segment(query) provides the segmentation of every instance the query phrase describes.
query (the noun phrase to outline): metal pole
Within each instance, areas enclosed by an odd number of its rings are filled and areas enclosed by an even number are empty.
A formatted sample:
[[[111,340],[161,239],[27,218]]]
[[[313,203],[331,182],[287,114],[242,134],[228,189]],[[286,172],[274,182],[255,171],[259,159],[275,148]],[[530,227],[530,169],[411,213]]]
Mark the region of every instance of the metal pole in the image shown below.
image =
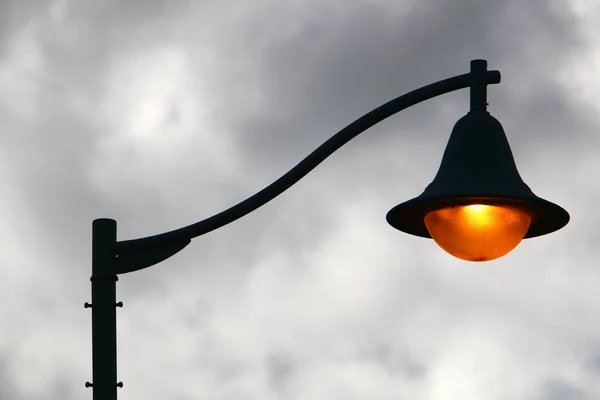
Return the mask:
[[[93,223],[92,278],[91,276],[92,304],[85,303],[86,308],[92,307],[92,365],[93,383],[86,382],[86,387],[93,387],[93,400],[117,400],[117,388],[123,385],[117,382],[117,350],[116,307],[123,303],[116,304],[116,283],[118,279],[115,272],[116,252],[116,221],[109,219],[97,219]]]

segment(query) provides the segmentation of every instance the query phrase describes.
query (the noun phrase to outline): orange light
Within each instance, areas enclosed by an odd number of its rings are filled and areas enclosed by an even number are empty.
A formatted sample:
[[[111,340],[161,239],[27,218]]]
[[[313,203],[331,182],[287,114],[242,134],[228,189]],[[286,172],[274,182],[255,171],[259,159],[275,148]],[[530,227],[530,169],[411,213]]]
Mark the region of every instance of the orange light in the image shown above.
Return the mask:
[[[509,206],[501,206],[477,204],[447,207],[429,212],[425,217],[425,224],[430,234],[437,244],[444,250],[455,257],[469,261],[489,261],[500,257],[511,251],[521,242],[528,230],[531,222],[531,215],[524,210]]]

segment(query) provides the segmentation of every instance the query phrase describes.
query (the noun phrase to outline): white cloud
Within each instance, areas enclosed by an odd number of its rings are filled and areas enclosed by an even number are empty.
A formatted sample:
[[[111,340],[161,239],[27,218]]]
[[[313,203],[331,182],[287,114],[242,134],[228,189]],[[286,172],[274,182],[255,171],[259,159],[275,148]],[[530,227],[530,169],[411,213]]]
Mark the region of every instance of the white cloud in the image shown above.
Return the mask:
[[[571,3],[576,13],[525,2],[493,3],[430,1],[398,5],[393,2],[211,2],[185,3],[107,2],[87,8],[79,3],[56,1],[1,37],[0,89],[0,138],[2,201],[2,331],[0,349],[8,369],[9,398],[81,398],[90,375],[90,314],[81,305],[89,299],[90,225],[93,217],[112,216],[119,220],[119,238],[191,223],[246,197],[283,173],[309,151],[355,117],[409,89],[467,71],[470,55],[490,57],[490,67],[504,72],[503,84],[490,89],[493,112],[506,126],[522,174],[534,191],[568,208],[574,220],[563,232],[523,243],[507,257],[485,265],[456,261],[429,241],[398,233],[385,223],[385,212],[399,201],[417,195],[433,177],[452,123],[468,110],[467,92],[443,97],[402,113],[353,141],[287,193],[247,218],[198,240],[163,265],[121,277],[117,287],[126,308],[119,309],[119,379],[125,382],[120,399],[375,399],[537,399],[594,398],[598,396],[597,283],[595,217],[598,192],[595,177],[598,142],[594,123],[595,9],[583,2]],[[26,6],[10,5],[26,15]]]

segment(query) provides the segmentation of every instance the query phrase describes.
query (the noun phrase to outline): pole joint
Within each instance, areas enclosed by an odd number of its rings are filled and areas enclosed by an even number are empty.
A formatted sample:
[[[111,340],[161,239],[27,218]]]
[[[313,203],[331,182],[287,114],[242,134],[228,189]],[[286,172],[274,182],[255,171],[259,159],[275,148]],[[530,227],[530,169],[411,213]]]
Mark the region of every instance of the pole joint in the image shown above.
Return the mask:
[[[94,386],[94,384],[88,381],[85,382],[85,387],[88,388],[93,388]],[[118,382],[117,382],[115,386],[119,388],[121,388],[125,385],[122,384],[124,383],[120,381]]]
[[[470,76],[471,74],[470,92],[470,112],[487,111],[487,87],[488,83],[487,74],[487,60],[474,60],[470,62],[471,67]]]
[[[91,277],[90,276],[90,281],[100,281],[104,280],[113,281],[115,282],[118,281],[118,277],[115,273],[115,275],[106,275],[108,276],[98,275],[93,273]]]

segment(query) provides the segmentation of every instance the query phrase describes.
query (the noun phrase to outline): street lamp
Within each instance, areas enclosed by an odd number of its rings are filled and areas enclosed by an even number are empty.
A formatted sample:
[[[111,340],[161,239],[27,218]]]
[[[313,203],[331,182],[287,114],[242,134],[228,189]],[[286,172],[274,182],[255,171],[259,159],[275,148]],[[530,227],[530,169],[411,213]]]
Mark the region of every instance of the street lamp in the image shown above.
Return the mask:
[[[470,112],[455,123],[437,175],[420,196],[396,206],[388,212],[386,219],[391,226],[409,234],[433,239],[442,249],[459,258],[471,261],[487,261],[503,256],[519,244],[522,239],[545,235],[563,227],[569,222],[569,214],[561,207],[535,195],[523,181],[518,172],[507,140],[501,124],[487,112],[487,85],[500,83],[500,71],[488,71],[486,60],[473,60],[470,72],[428,85],[396,98],[366,114],[337,133],[279,179],[254,195],[224,211],[194,224],[165,233],[133,240],[116,241],[116,221],[109,219],[98,219],[93,221],[92,288],[92,304],[86,303],[85,308],[92,308],[92,333],[93,383],[86,382],[86,387],[92,387],[94,400],[117,400],[117,387],[122,387],[122,383],[117,381],[116,308],[123,305],[116,302],[116,283],[118,275],[146,268],[163,261],[186,247],[192,239],[235,221],[272,200],[297,182],[339,148],[367,129],[398,112],[419,103],[443,94],[470,87]]]

